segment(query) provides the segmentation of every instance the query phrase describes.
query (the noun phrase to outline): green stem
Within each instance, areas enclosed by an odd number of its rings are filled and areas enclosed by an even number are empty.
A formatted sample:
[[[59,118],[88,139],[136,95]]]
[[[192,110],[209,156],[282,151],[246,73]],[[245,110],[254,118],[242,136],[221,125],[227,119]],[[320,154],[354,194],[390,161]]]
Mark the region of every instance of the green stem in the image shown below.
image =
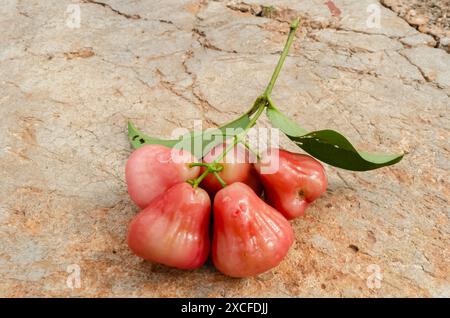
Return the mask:
[[[245,140],[241,140],[240,143],[242,144],[257,157],[258,161],[260,159],[260,155],[256,150],[251,147],[249,143],[248,144]]]
[[[239,143],[247,134],[250,129],[254,126],[256,122],[263,112],[266,106],[267,106],[267,102],[263,103],[260,103],[259,107],[255,115],[253,116],[248,124],[244,130],[240,133],[234,136],[233,141],[232,143],[228,145],[226,149],[223,151],[221,155],[217,157],[214,161],[214,163],[217,163],[225,157],[229,151],[235,147],[237,143]]]
[[[244,138],[247,134],[250,129],[254,126],[256,122],[267,106],[267,101],[259,104],[258,112],[251,118],[249,123],[243,131],[235,136],[232,143],[228,145],[224,151],[210,164],[202,164],[208,168],[197,178],[187,182],[192,185],[195,189],[200,184],[209,173],[213,172],[218,180],[222,185],[222,186],[226,186],[225,182],[222,180],[218,174],[218,170],[214,170],[213,167],[218,165],[219,163],[234,146]],[[197,163],[193,165],[198,165]]]
[[[249,111],[247,111],[246,115],[250,117],[258,110],[262,102],[263,103],[265,101],[266,97],[264,95],[260,95],[255,101],[252,107]]]
[[[198,178],[192,180],[188,180],[188,184],[189,183],[194,187],[192,188],[197,188],[198,186],[209,173],[211,172],[210,169],[206,169]]]
[[[274,71],[271,79],[263,95],[266,96],[270,96],[273,88],[280,72],[287,56],[290,48],[294,39],[295,33],[298,27],[299,23],[299,18],[296,18],[291,24],[289,34],[283,50],[277,65]]]
[[[214,171],[213,173],[214,175],[222,186],[222,187],[226,187],[226,183],[225,182],[221,177],[218,172]]]
[[[299,17],[291,23],[289,34],[281,55],[270,81],[263,94],[256,99],[251,109],[245,114],[251,118],[250,121],[242,132],[234,136],[233,140],[219,156],[210,164],[194,164],[196,165],[208,167],[198,178],[187,181],[195,188],[201,183],[208,174],[212,172],[216,177],[223,187],[226,187],[225,183],[218,173],[217,166],[222,159],[226,156],[228,152],[236,146],[236,144],[240,142],[247,146],[247,148],[251,150],[243,140],[248,133],[248,132],[256,123],[256,122],[267,107],[274,107],[270,97],[276,81],[283,66],[288,53],[294,39],[295,33],[299,25]],[[260,155],[256,153],[258,159]]]
[[[206,169],[199,177],[195,179],[188,180],[186,181],[194,187],[194,188],[198,187],[198,186],[208,174],[212,172],[224,188],[226,186],[226,184],[223,180],[218,174],[219,172],[223,170],[223,165],[214,162],[212,163],[196,163],[190,164],[190,167],[201,166],[206,168]]]
[[[208,167],[210,165],[207,163],[193,163],[188,166],[192,167],[190,168],[198,166],[204,167]]]

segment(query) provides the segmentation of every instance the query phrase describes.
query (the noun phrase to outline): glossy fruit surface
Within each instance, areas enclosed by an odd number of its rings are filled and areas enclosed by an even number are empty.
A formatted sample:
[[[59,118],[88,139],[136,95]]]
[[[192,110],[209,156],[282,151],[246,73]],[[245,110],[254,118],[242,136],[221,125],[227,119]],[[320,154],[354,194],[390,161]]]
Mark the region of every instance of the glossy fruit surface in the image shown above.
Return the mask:
[[[128,234],[128,245],[135,254],[144,259],[169,266],[184,269],[190,269],[197,268],[203,265],[209,255],[210,243],[209,235],[210,213],[211,204],[208,194],[201,188],[194,189],[189,183],[183,182],[172,187],[163,194],[151,202],[149,206],[138,214],[129,225]]]
[[[196,162],[195,158],[189,152],[176,150],[160,145],[146,145],[132,152],[127,162],[125,172],[128,191],[132,200],[141,208],[145,208],[151,201],[171,187],[176,184],[198,176],[200,171],[199,167],[189,167],[190,163]]]
[[[245,183],[251,187],[256,193],[260,194],[262,191],[262,185],[252,163],[256,161],[254,157],[246,148],[239,144],[234,147],[225,157],[225,158],[219,161],[223,165],[223,170],[218,174],[228,186],[229,185],[235,182],[240,182]],[[208,191],[212,196],[223,188],[220,183],[214,175],[211,173],[201,182],[201,187]],[[211,163],[226,149],[227,145],[225,144],[219,144],[212,149],[203,159],[203,162],[207,163]],[[202,173],[206,168],[202,167]]]
[[[265,189],[264,194],[267,202],[284,215],[288,220],[303,215],[307,206],[325,192],[327,187],[327,178],[322,164],[308,155],[293,153],[283,150],[273,149],[266,152],[262,155],[262,162],[255,165]],[[270,165],[275,166],[273,173],[264,173],[264,167]]]
[[[233,183],[217,193],[214,200],[214,226],[212,250],[212,260],[217,269],[224,274],[234,277],[247,277],[257,275],[277,266],[286,255],[294,239],[292,228],[288,221],[277,211],[267,204],[253,192],[250,187],[242,183]]]

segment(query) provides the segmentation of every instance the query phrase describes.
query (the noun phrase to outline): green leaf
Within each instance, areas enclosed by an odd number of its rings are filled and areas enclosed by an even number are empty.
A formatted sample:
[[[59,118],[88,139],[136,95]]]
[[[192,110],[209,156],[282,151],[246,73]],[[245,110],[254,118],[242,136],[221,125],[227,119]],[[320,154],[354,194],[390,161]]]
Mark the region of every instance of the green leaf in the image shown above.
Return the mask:
[[[286,135],[291,136],[301,136],[307,134],[308,132],[286,116],[275,108],[269,107],[267,110],[267,115],[271,121],[272,125],[277,128],[283,131]]]
[[[357,151],[349,141],[344,136],[337,132],[332,130],[322,130],[309,133],[276,109],[272,107],[267,109],[267,114],[271,121],[274,127],[278,128],[300,147],[315,158],[333,166],[354,171],[368,171],[397,163],[403,158],[403,154],[399,155],[389,154],[378,154],[360,151]]]
[[[246,113],[240,117],[232,121],[217,128],[204,130],[202,137],[202,147],[203,151],[201,157],[203,157],[207,153],[215,146],[220,143],[225,141],[225,140],[234,136],[249,125],[250,121],[249,117]],[[216,137],[221,136],[221,139]]]
[[[128,135],[131,145],[136,149],[141,147],[146,144],[158,144],[163,145],[168,147],[172,147],[179,141],[177,140],[165,140],[152,137],[146,135],[138,130],[131,121],[128,121]]]
[[[243,129],[250,123],[249,116],[245,114],[237,119],[217,128],[206,129],[202,131],[193,131],[174,140],[168,140],[160,139],[146,135],[140,131],[130,122],[128,122],[128,135],[132,146],[136,149],[148,144],[160,144],[168,147],[188,150],[198,158],[202,157],[216,145],[235,135],[234,129]],[[231,131],[227,131],[227,129],[231,129]]]

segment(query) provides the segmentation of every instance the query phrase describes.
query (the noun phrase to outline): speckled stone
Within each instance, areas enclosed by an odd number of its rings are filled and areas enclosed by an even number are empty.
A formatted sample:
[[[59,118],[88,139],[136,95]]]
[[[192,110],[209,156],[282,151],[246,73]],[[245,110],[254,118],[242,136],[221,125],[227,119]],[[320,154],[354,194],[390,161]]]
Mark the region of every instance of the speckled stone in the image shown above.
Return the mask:
[[[380,27],[367,26],[368,6],[378,2],[369,0],[335,0],[342,14],[334,17],[322,0],[294,0],[272,1],[276,8],[263,18],[255,14],[266,1],[250,0],[245,2],[193,0],[129,1],[5,0],[0,7],[0,85],[0,122],[3,132],[0,139],[0,296],[126,296],[149,297],[172,296],[246,296],[250,297],[305,296],[383,297],[390,296],[450,296],[450,228],[449,223],[450,177],[449,142],[450,70],[449,55],[443,50],[422,45],[420,33],[387,8],[380,6]],[[183,271],[145,262],[132,255],[126,244],[127,225],[137,211],[127,195],[124,180],[124,165],[131,151],[126,134],[126,121],[131,119],[146,132],[168,138],[175,127],[193,127],[194,120],[201,119],[206,127],[226,122],[248,107],[264,88],[276,63],[289,27],[287,21],[299,14],[303,22],[273,94],[277,106],[308,129],[333,128],[345,134],[361,149],[374,151],[407,152],[405,159],[397,165],[370,172],[358,173],[326,167],[329,178],[329,188],[326,194],[309,208],[306,216],[292,222],[297,239],[286,259],[275,269],[258,277],[245,279],[231,279],[220,274],[209,264],[196,271]],[[81,14],[79,29],[71,21],[78,7]],[[291,151],[297,148],[284,138],[283,145]]]

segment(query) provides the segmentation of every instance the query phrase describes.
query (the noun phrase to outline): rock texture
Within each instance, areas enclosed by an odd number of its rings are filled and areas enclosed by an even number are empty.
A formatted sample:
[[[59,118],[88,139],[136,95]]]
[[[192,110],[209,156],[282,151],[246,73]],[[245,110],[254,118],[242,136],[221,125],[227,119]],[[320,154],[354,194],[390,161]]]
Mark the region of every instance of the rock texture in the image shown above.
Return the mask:
[[[420,32],[387,8],[372,0],[323,0],[283,0],[275,1],[249,0],[245,2],[193,0],[137,1],[104,0],[100,1],[25,1],[5,0],[0,7],[0,65],[0,121],[3,131],[0,140],[0,296],[12,297],[29,296],[309,296],[381,297],[390,296],[450,296],[450,228],[449,224],[450,176],[450,57],[445,51],[434,47],[433,38]],[[305,217],[293,222],[297,240],[285,261],[271,272],[250,279],[231,279],[220,274],[210,264],[196,271],[180,271],[141,261],[128,250],[125,240],[127,225],[136,211],[127,194],[124,182],[124,164],[131,150],[126,135],[126,123],[129,118],[147,132],[167,138],[175,127],[192,127],[195,119],[202,119],[204,127],[216,125],[231,119],[249,106],[266,85],[286,36],[290,18],[301,16],[302,26],[273,95],[276,105],[308,129],[332,128],[345,133],[360,149],[408,153],[400,164],[372,172],[355,173],[328,167],[329,189],[326,195],[311,207]],[[78,9],[81,14],[79,28],[72,20]],[[295,146],[283,139],[284,146],[294,151]]]
[[[423,33],[431,35],[436,41],[436,46],[445,49],[450,52],[449,40],[450,38],[450,0],[381,0],[382,4],[396,12],[401,17],[411,25]]]

